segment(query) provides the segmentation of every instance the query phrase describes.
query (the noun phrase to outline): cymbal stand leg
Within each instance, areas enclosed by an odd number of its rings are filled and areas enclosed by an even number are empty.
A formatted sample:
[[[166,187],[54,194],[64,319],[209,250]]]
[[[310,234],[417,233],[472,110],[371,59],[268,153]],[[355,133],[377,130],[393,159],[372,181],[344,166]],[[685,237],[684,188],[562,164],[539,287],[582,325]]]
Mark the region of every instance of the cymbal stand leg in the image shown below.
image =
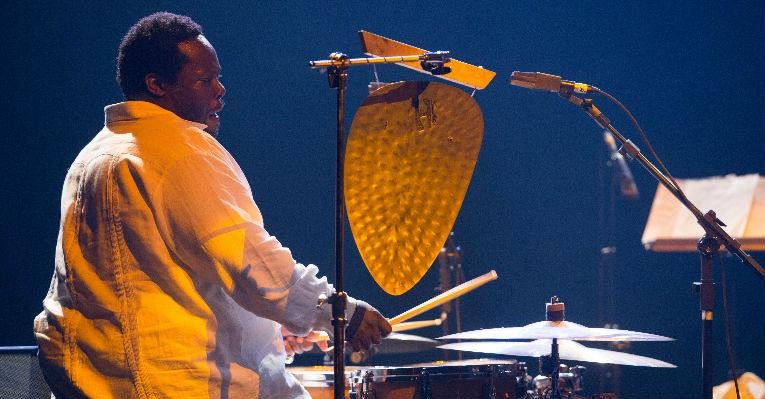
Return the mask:
[[[557,338],[553,338],[552,341],[551,355],[550,358],[552,364],[551,381],[551,399],[561,399],[559,388],[559,373],[560,367],[559,350]]]

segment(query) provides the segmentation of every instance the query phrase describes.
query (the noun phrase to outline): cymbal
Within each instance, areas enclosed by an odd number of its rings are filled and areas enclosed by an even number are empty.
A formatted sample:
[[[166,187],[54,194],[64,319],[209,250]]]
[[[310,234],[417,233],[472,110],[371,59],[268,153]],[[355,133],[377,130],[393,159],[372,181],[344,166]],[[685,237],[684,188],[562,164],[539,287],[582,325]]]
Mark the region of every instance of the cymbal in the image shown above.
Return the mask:
[[[391,333],[390,335],[382,339],[381,344],[375,345],[377,354],[392,354],[418,352],[434,349],[439,345],[439,341],[415,335],[398,333]]]
[[[394,332],[382,339],[381,343],[373,346],[372,352],[379,354],[390,354],[409,353],[426,351],[436,348],[440,343],[435,340],[415,335],[399,333]],[[322,353],[318,347],[314,347],[308,352],[313,353]],[[346,344],[345,349],[346,353],[353,353],[353,348]]]
[[[597,363],[652,367],[673,368],[677,366],[657,359],[627,353],[587,347],[577,342],[568,340],[558,340],[560,359]],[[438,346],[443,349],[473,352],[533,357],[549,356],[551,352],[552,339],[540,339],[529,342],[508,342],[486,341],[454,343]]]
[[[347,141],[344,174],[344,189],[348,218],[356,245],[367,268],[378,285],[390,295],[399,295],[409,290],[423,277],[439,253],[451,230],[467,190],[477,159],[483,136],[483,116],[475,100],[464,90],[436,82],[410,82],[389,83],[370,94],[356,112]]]
[[[445,366],[443,367],[456,366],[476,366],[489,365],[512,364],[516,364],[518,361],[511,359],[502,359],[482,358],[477,359],[450,360],[446,361],[440,360],[432,362],[420,363],[407,365],[406,367],[438,367]]]
[[[592,328],[568,321],[541,321],[521,327],[512,327],[481,329],[443,336],[437,339],[468,339],[491,340],[513,340],[536,339],[563,339],[587,341],[673,341],[673,338],[652,334],[626,330],[599,328]]]

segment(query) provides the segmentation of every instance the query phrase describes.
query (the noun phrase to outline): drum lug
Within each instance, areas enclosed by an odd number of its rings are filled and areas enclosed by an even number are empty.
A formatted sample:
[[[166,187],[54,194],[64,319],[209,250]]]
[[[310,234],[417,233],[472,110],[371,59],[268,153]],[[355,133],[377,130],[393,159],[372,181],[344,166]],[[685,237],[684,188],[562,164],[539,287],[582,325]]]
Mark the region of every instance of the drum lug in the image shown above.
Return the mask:
[[[489,384],[483,386],[483,391],[484,391],[482,396],[487,399],[496,399],[496,390],[495,386],[497,378],[497,365],[492,365],[489,369]]]
[[[367,370],[364,374],[362,378],[362,390],[363,394],[361,399],[375,399],[376,397],[373,384],[372,383],[374,378],[374,374],[371,370]]]
[[[429,381],[429,376],[427,368],[423,368],[421,372],[420,379],[420,396],[424,399],[432,399],[432,392]]]

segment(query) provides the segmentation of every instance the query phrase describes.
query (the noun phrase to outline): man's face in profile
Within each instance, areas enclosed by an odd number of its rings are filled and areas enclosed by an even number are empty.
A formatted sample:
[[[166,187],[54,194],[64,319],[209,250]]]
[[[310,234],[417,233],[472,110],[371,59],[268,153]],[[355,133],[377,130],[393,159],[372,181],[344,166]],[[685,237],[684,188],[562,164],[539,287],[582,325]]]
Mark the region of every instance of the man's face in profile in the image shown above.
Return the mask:
[[[218,114],[224,105],[222,98],[225,94],[225,89],[219,79],[221,70],[215,50],[206,38],[201,35],[194,39],[179,43],[178,47],[180,52],[186,56],[187,61],[178,73],[174,84],[168,85],[166,95],[173,112],[187,120],[205,124],[209,127],[204,130],[213,135],[217,134],[220,124],[220,118]]]

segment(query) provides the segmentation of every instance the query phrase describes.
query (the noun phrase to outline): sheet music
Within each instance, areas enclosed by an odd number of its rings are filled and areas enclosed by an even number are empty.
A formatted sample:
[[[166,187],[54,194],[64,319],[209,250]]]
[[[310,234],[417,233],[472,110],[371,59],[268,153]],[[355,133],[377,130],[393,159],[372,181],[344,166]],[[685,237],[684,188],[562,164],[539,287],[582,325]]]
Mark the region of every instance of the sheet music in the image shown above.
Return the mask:
[[[678,183],[692,203],[704,214],[709,210],[714,210],[718,218],[727,225],[724,229],[733,237],[741,237],[746,227],[754,196],[754,192],[759,176],[754,174],[739,176],[731,175],[701,179],[678,180]],[[672,238],[698,238],[705,233],[689,210],[682,208],[675,218]]]

